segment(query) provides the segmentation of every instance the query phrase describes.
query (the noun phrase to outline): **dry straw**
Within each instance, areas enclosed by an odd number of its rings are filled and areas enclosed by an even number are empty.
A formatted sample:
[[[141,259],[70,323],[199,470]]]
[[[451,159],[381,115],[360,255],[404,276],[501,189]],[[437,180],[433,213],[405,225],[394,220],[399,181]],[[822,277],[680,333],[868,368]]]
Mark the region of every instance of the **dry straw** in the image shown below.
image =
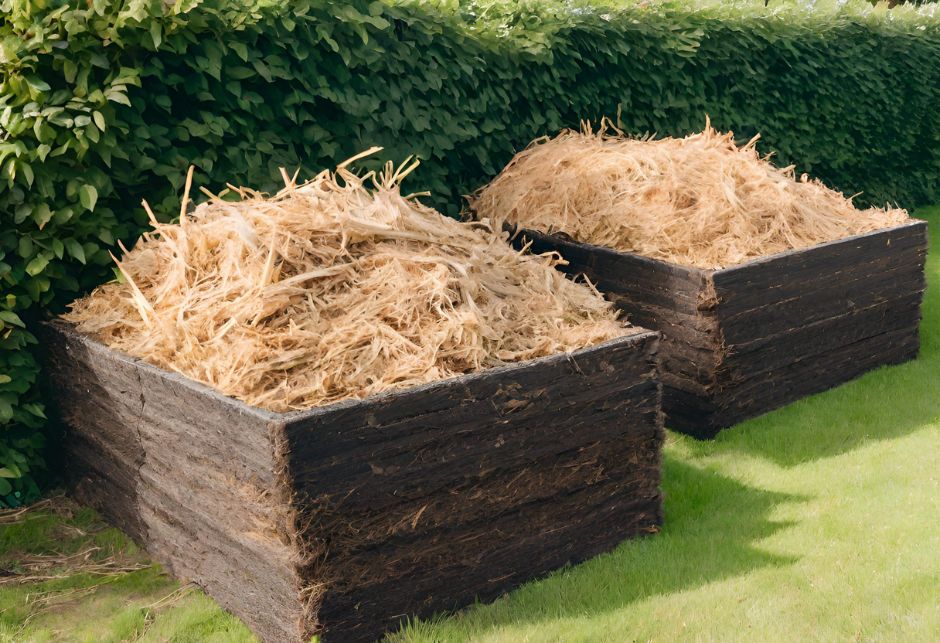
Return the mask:
[[[708,124],[704,132],[681,139],[631,139],[603,121],[598,133],[586,125],[581,132],[566,130],[554,138],[538,138],[507,165],[500,175],[470,199],[475,215],[498,224],[504,221],[537,231],[566,234],[576,240],[685,265],[711,269],[733,265],[758,257],[905,223],[909,215],[902,209],[857,209],[848,198],[803,175],[797,180],[792,167],[779,169],[757,153],[756,138],[738,148],[731,133],[720,134]]]
[[[495,234],[486,223],[463,223],[447,218],[399,192],[398,183],[417,163],[359,177],[346,169],[347,161],[334,172],[325,171],[301,186],[285,174],[286,187],[272,197],[230,186],[242,199],[234,202],[214,196],[187,215],[185,196],[179,224],[158,223],[151,213],[153,228],[118,263],[124,280],[107,284],[73,304],[65,318],[112,347],[207,384],[248,403],[276,411],[300,409],[580,348],[632,332],[592,287],[567,280],[555,269],[559,257],[524,255],[510,248],[504,233]]]

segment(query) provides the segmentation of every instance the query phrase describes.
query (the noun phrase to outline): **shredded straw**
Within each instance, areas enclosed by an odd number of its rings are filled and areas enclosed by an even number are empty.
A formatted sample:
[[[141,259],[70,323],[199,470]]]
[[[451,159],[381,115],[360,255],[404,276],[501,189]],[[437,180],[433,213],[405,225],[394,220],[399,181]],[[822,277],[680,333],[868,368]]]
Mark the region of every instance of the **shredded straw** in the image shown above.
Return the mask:
[[[108,283],[74,304],[65,318],[112,347],[197,380],[248,403],[275,411],[301,409],[571,350],[633,332],[590,285],[570,281],[554,268],[560,261],[557,255],[531,256],[512,250],[503,231],[495,234],[487,223],[462,223],[446,217],[399,192],[398,183],[417,163],[359,177],[346,169],[348,161],[333,172],[325,171],[301,186],[285,174],[286,187],[271,198],[251,190],[229,186],[242,199],[234,202],[214,196],[187,215],[185,195],[179,224],[160,224],[150,212],[153,229],[117,262],[124,280]]]
[[[708,124],[704,132],[681,139],[630,139],[604,121],[596,134],[587,124],[580,133],[568,129],[554,138],[539,138],[517,155],[496,178],[470,199],[476,216],[500,226],[503,221],[541,232],[568,234],[574,240],[613,248],[679,264],[708,268],[724,267],[782,251],[809,246],[906,222],[908,215],[903,209],[859,209],[840,193],[802,175],[797,181],[792,167],[777,168],[756,152],[757,136],[741,148],[735,144],[732,133],[720,134]]]

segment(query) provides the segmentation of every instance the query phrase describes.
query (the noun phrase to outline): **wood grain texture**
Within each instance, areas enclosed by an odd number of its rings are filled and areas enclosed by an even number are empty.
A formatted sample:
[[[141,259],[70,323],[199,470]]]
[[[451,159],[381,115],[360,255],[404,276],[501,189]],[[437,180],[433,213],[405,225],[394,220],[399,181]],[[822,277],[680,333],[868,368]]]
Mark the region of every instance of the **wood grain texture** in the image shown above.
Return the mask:
[[[531,241],[534,252],[558,251],[570,264],[562,269],[571,276],[586,275],[631,320],[664,333],[660,351],[664,409],[669,426],[701,438],[713,437],[720,429],[842,383],[878,366],[916,358],[927,243],[925,222],[914,220],[904,225],[763,258],[726,269],[702,271],[524,230],[513,241],[518,247]]]
[[[59,416],[68,428],[67,453],[77,497],[98,509],[110,521],[123,528],[178,577],[199,584],[223,606],[239,616],[270,641],[287,632],[297,632],[304,620],[298,597],[303,585],[294,563],[295,552],[286,539],[288,511],[276,497],[286,495],[274,485],[277,467],[272,439],[279,426],[276,415],[253,409],[193,382],[110,349],[76,333],[60,321],[45,325],[40,333],[47,350],[47,375]],[[76,445],[108,443],[134,446],[90,451]],[[128,472],[126,476],[107,475],[112,468]]]
[[[267,641],[300,641],[319,631],[329,641],[369,641],[396,627],[405,615],[425,616],[493,598],[525,581],[613,548],[623,539],[653,532],[661,522],[660,455],[663,438],[660,386],[656,377],[658,334],[645,332],[565,355],[559,355],[300,413],[276,414],[254,409],[192,382],[101,346],[58,321],[42,328],[49,374],[61,418],[68,426],[68,450],[78,494],[123,527],[178,576],[196,582]]]
[[[403,394],[394,393],[327,412],[313,411],[287,423],[289,474],[301,496],[308,536],[331,535],[322,548],[331,552],[312,573],[330,585],[321,613],[324,621],[340,624],[345,638],[365,640],[396,624],[400,614],[428,615],[481,599],[487,600],[524,581],[607,550],[625,538],[648,532],[660,523],[659,455],[662,439],[659,390],[652,353],[657,339],[648,333],[627,342],[621,340],[588,349],[429,385]],[[442,584],[441,576],[456,580]]]

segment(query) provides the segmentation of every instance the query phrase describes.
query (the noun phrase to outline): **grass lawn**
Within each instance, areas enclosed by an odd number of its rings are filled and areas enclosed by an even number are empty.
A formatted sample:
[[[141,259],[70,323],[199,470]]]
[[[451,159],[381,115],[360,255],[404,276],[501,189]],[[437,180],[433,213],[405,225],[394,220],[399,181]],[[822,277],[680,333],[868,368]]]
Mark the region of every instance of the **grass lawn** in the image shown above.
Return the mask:
[[[622,641],[627,640],[940,640],[940,242],[940,206],[918,213],[931,221],[932,239],[921,356],[916,362],[871,373],[854,382],[725,431],[713,442],[702,443],[670,432],[665,454],[666,523],[660,535],[623,544],[614,552],[530,584],[492,604],[473,607],[456,616],[413,624],[395,638],[401,641],[480,640]],[[0,638],[22,640],[251,641],[248,630],[199,592],[168,579],[115,530],[106,528],[91,512],[57,499],[27,513],[0,515]]]

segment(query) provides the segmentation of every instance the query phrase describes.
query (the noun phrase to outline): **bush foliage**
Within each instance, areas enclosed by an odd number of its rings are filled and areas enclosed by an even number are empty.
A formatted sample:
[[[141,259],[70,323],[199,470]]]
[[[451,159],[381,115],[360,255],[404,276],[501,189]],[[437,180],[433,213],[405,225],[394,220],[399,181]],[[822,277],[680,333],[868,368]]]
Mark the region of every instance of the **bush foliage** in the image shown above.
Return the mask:
[[[555,0],[468,2],[209,0],[0,0],[0,393],[0,494],[13,504],[36,491],[28,476],[42,446],[43,407],[36,390],[38,372],[31,323],[114,274],[109,254],[118,239],[131,243],[147,221],[138,203],[145,196],[160,214],[176,211],[185,169],[194,163],[197,183],[216,188],[227,182],[274,188],[279,166],[313,172],[373,145],[385,145],[387,158],[400,159],[413,152],[426,161],[412,187],[431,190],[433,203],[455,214],[464,195],[494,175],[519,147],[538,135],[618,112],[626,131],[677,135],[702,128],[707,113],[718,127],[734,129],[743,139],[761,131],[764,149],[847,192],[863,192],[865,201],[913,204],[940,201],[940,123],[932,113],[940,98],[940,22],[926,9],[872,7],[862,2],[828,10],[762,6],[607,5]]]

